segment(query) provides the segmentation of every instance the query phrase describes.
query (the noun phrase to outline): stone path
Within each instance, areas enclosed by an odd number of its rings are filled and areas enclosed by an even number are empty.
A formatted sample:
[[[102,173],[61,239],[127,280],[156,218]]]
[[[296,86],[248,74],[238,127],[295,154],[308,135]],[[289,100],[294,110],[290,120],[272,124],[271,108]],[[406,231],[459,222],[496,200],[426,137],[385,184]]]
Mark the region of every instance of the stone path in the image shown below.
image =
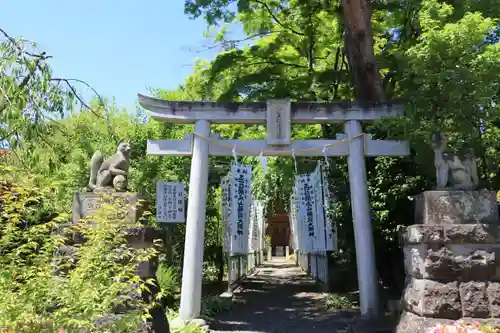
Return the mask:
[[[320,292],[317,285],[298,267],[283,260],[275,259],[263,267],[259,268],[255,274],[242,283],[239,291],[234,294],[235,305],[230,312],[220,314],[210,326],[211,332],[218,333],[234,332],[245,333],[324,333],[345,332],[354,313],[328,311],[322,308],[324,294]]]

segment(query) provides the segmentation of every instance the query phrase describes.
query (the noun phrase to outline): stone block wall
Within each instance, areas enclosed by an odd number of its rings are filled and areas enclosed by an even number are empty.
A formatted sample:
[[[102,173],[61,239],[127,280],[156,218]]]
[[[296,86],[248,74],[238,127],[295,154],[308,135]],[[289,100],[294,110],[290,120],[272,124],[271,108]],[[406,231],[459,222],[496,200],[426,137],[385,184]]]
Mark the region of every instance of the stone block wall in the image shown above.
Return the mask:
[[[417,216],[421,224],[408,226],[402,235],[402,243],[405,255],[406,287],[402,297],[402,313],[396,333],[423,333],[430,327],[440,324],[450,324],[458,320],[484,322],[497,327],[500,323],[500,228],[497,217],[494,221],[491,215],[498,216],[497,206],[488,204],[492,201],[489,196],[477,191],[460,196],[459,191],[455,191],[453,200],[448,200],[450,194],[445,192],[445,198],[434,193],[424,193],[417,202]],[[483,223],[459,224],[460,220],[469,222],[475,219]],[[442,193],[447,191],[429,191]]]

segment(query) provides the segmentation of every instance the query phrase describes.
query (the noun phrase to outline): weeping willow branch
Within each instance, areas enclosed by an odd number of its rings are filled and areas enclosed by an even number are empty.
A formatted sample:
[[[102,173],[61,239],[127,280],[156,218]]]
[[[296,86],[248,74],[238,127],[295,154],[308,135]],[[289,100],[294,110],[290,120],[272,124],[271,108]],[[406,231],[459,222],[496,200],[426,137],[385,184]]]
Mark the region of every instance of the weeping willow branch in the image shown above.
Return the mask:
[[[90,111],[94,116],[101,118],[102,114],[90,106],[79,93],[73,83],[79,83],[90,89],[97,98],[100,108],[106,108],[103,99],[93,87],[82,79],[54,78],[47,62],[52,57],[44,52],[37,52],[27,49],[36,47],[34,43],[26,44],[27,40],[17,40],[8,34],[5,30],[0,28],[0,33],[5,39],[0,45],[2,52],[0,56],[0,124],[4,125],[3,132],[0,136],[2,141],[10,140],[14,135],[28,140],[36,132],[43,132],[44,124],[49,118],[46,114],[59,112],[62,116],[65,110],[72,108],[75,100],[85,109]]]

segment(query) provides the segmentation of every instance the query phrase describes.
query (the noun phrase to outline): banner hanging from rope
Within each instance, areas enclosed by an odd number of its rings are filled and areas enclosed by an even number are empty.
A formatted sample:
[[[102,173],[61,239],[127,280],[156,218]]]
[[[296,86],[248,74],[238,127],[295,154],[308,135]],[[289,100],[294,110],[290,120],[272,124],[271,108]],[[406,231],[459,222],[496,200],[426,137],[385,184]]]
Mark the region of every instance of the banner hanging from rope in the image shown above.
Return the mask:
[[[256,212],[255,201],[252,199],[250,207],[250,216],[249,223],[248,228],[249,226],[248,239],[248,252],[250,252],[254,251],[256,247],[256,243],[255,241],[257,229]]]
[[[230,251],[231,229],[230,215],[232,199],[231,201],[231,173],[229,173],[221,179],[221,230],[223,237],[223,249],[226,253]]]
[[[313,249],[312,247],[313,252],[324,251],[326,250],[326,232],[324,208],[322,182],[321,162],[318,162],[317,166],[310,176],[311,180],[311,193],[314,210],[314,228]]]
[[[289,221],[292,235],[292,246],[294,250],[300,249],[299,248],[299,244],[298,240],[299,238],[297,226],[297,213],[296,192],[296,187],[294,186],[292,191],[292,195],[290,197]]]
[[[264,250],[265,246],[265,228],[266,224],[265,211],[265,203],[261,201],[259,201],[257,212],[258,230],[259,228],[258,241],[258,250],[260,251]]]
[[[295,192],[296,216],[295,214],[296,220],[298,239],[298,248],[304,252],[311,252],[314,235],[314,218],[311,194],[310,176],[308,174],[296,175],[295,186],[296,194]]]
[[[326,251],[337,251],[337,234],[336,225],[334,222],[334,217],[330,206],[334,199],[331,195],[327,176],[328,172],[328,165],[325,163],[321,163],[321,173],[322,183],[321,187],[323,191],[323,198],[324,220],[326,229],[326,233],[325,237],[326,241]]]
[[[230,233],[231,237],[230,246],[230,253],[244,253],[248,252],[249,228],[251,197],[250,188],[252,172],[252,167],[236,163],[231,165],[231,187],[230,191],[231,197],[230,199],[231,203],[229,217],[230,215]]]
[[[312,173],[297,175],[295,181],[294,187],[290,203],[290,223],[292,230],[294,247],[306,253],[336,250],[336,236],[332,216],[329,210],[331,199],[328,182],[326,176],[326,166],[320,161]]]
[[[264,225],[263,212],[264,206],[262,202],[258,200],[253,200],[251,206],[250,224],[249,239],[249,250],[250,252],[254,251],[258,251],[262,250],[262,244],[261,239],[263,236],[263,223]]]

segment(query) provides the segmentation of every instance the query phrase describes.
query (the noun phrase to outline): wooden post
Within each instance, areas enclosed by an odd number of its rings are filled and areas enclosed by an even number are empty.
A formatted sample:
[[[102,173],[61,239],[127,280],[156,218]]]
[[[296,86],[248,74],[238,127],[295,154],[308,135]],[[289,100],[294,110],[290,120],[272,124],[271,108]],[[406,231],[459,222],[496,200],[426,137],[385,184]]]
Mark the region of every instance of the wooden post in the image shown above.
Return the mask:
[[[169,265],[172,265],[174,261],[173,248],[173,235],[175,228],[175,224],[167,224],[165,227],[165,244],[166,260]]]

